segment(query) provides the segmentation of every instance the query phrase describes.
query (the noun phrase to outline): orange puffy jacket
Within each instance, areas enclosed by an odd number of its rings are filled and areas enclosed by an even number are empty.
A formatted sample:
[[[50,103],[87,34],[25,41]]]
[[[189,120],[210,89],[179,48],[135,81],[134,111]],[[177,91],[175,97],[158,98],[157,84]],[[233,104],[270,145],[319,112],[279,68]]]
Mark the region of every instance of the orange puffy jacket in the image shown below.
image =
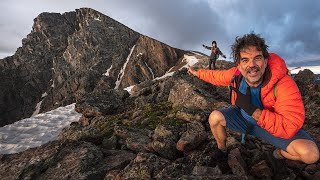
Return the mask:
[[[289,139],[301,128],[304,122],[305,114],[304,106],[300,92],[294,80],[288,75],[288,71],[284,60],[276,54],[270,52],[266,70],[264,76],[264,81],[261,90],[261,100],[264,107],[261,115],[258,120],[258,125],[266,130],[274,136]],[[205,81],[218,86],[226,86],[230,85],[232,79],[238,71],[236,67],[234,67],[228,70],[206,70],[202,69],[197,71],[197,77]],[[232,90],[231,98],[231,102],[234,106],[236,97],[236,93]],[[239,81],[235,80],[231,85],[238,88]],[[276,91],[274,95],[274,88],[276,85]],[[242,78],[242,74],[236,77]]]

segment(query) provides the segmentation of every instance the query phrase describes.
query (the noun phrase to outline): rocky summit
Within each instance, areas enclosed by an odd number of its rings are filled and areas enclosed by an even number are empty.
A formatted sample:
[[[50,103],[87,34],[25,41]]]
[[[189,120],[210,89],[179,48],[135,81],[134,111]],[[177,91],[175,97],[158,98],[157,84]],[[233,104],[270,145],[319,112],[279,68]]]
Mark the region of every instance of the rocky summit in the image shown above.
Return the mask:
[[[185,56],[194,56],[200,60],[194,65],[195,69],[208,66],[208,57],[198,53],[179,50],[137,33],[115,21],[91,9],[84,8],[73,12],[62,14],[43,13],[36,18],[33,30],[23,42],[23,47],[18,49],[16,54],[3,60],[1,64],[1,76],[5,77],[9,71],[13,76],[4,78],[1,91],[2,102],[10,102],[11,108],[1,108],[1,120],[14,115],[15,108],[25,110],[18,117],[31,115],[37,103],[41,102],[41,112],[71,102],[76,102],[76,111],[83,114],[79,122],[75,122],[61,132],[58,139],[38,147],[14,154],[0,155],[0,179],[238,179],[320,179],[320,162],[308,165],[295,161],[273,159],[272,152],[274,147],[258,138],[249,135],[245,144],[240,144],[238,132],[227,130],[228,137],[227,141],[228,159],[217,161],[210,158],[217,145],[211,133],[207,120],[211,111],[228,106],[228,88],[213,86],[187,74],[185,66]],[[314,73],[305,69],[294,77],[302,93],[306,111],[306,118],[304,128],[315,140],[319,146],[320,140],[320,127],[318,122],[320,109],[320,86],[313,83]],[[234,64],[219,60],[216,65],[220,69],[230,68]],[[132,86],[130,93],[122,88]],[[162,76],[171,72],[173,76]],[[27,91],[25,87],[36,88]],[[26,100],[31,107],[26,108]]]
[[[22,47],[18,48],[14,55],[0,60],[0,126],[12,123],[20,119],[32,116],[36,111],[44,112],[79,101],[87,94],[92,92],[96,89],[116,89],[130,86],[146,80],[150,80],[163,75],[182,58],[185,52],[138,33],[118,22],[92,9],[82,8],[75,11],[62,14],[56,13],[43,13],[35,18],[31,33],[22,40]]]

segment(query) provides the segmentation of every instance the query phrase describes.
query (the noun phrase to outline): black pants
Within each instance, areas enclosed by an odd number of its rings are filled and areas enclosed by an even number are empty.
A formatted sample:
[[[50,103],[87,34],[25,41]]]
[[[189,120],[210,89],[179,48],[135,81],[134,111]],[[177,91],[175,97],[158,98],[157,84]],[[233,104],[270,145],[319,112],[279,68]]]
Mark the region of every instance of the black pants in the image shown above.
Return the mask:
[[[212,69],[212,70],[216,69],[215,65],[216,61],[216,59],[214,58],[210,58],[209,61],[209,67],[210,71]],[[212,64],[212,68],[211,67]]]

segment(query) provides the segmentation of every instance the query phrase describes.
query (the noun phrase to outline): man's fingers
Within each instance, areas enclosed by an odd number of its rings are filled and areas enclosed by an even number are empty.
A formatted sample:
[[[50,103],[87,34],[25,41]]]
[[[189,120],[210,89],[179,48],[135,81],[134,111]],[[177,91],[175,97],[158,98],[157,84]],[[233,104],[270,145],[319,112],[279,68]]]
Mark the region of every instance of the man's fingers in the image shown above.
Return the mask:
[[[190,75],[192,75],[190,74],[194,75],[194,71],[193,70],[189,65],[187,73]]]

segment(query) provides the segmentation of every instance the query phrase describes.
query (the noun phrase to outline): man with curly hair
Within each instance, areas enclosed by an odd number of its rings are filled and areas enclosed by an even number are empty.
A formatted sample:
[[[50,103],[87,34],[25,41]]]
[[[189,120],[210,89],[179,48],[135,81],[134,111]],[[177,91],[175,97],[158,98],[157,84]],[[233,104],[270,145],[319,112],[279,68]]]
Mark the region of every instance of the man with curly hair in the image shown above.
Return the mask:
[[[276,147],[272,155],[279,160],[285,158],[293,160],[298,160],[308,164],[316,163],[319,159],[319,150],[316,144],[313,140],[302,128],[305,117],[305,111],[301,95],[297,86],[293,79],[288,75],[288,71],[284,60],[275,53],[269,53],[265,40],[255,33],[250,33],[241,37],[237,37],[232,47],[232,54],[236,66],[228,70],[209,70],[201,69],[197,71],[191,68],[187,69],[189,73],[205,81],[218,86],[229,86],[231,90],[231,106],[224,109],[215,110],[210,114],[209,119],[210,128],[217,143],[217,147],[213,156],[215,159],[227,158],[226,141],[226,128],[259,137],[267,141]]]

